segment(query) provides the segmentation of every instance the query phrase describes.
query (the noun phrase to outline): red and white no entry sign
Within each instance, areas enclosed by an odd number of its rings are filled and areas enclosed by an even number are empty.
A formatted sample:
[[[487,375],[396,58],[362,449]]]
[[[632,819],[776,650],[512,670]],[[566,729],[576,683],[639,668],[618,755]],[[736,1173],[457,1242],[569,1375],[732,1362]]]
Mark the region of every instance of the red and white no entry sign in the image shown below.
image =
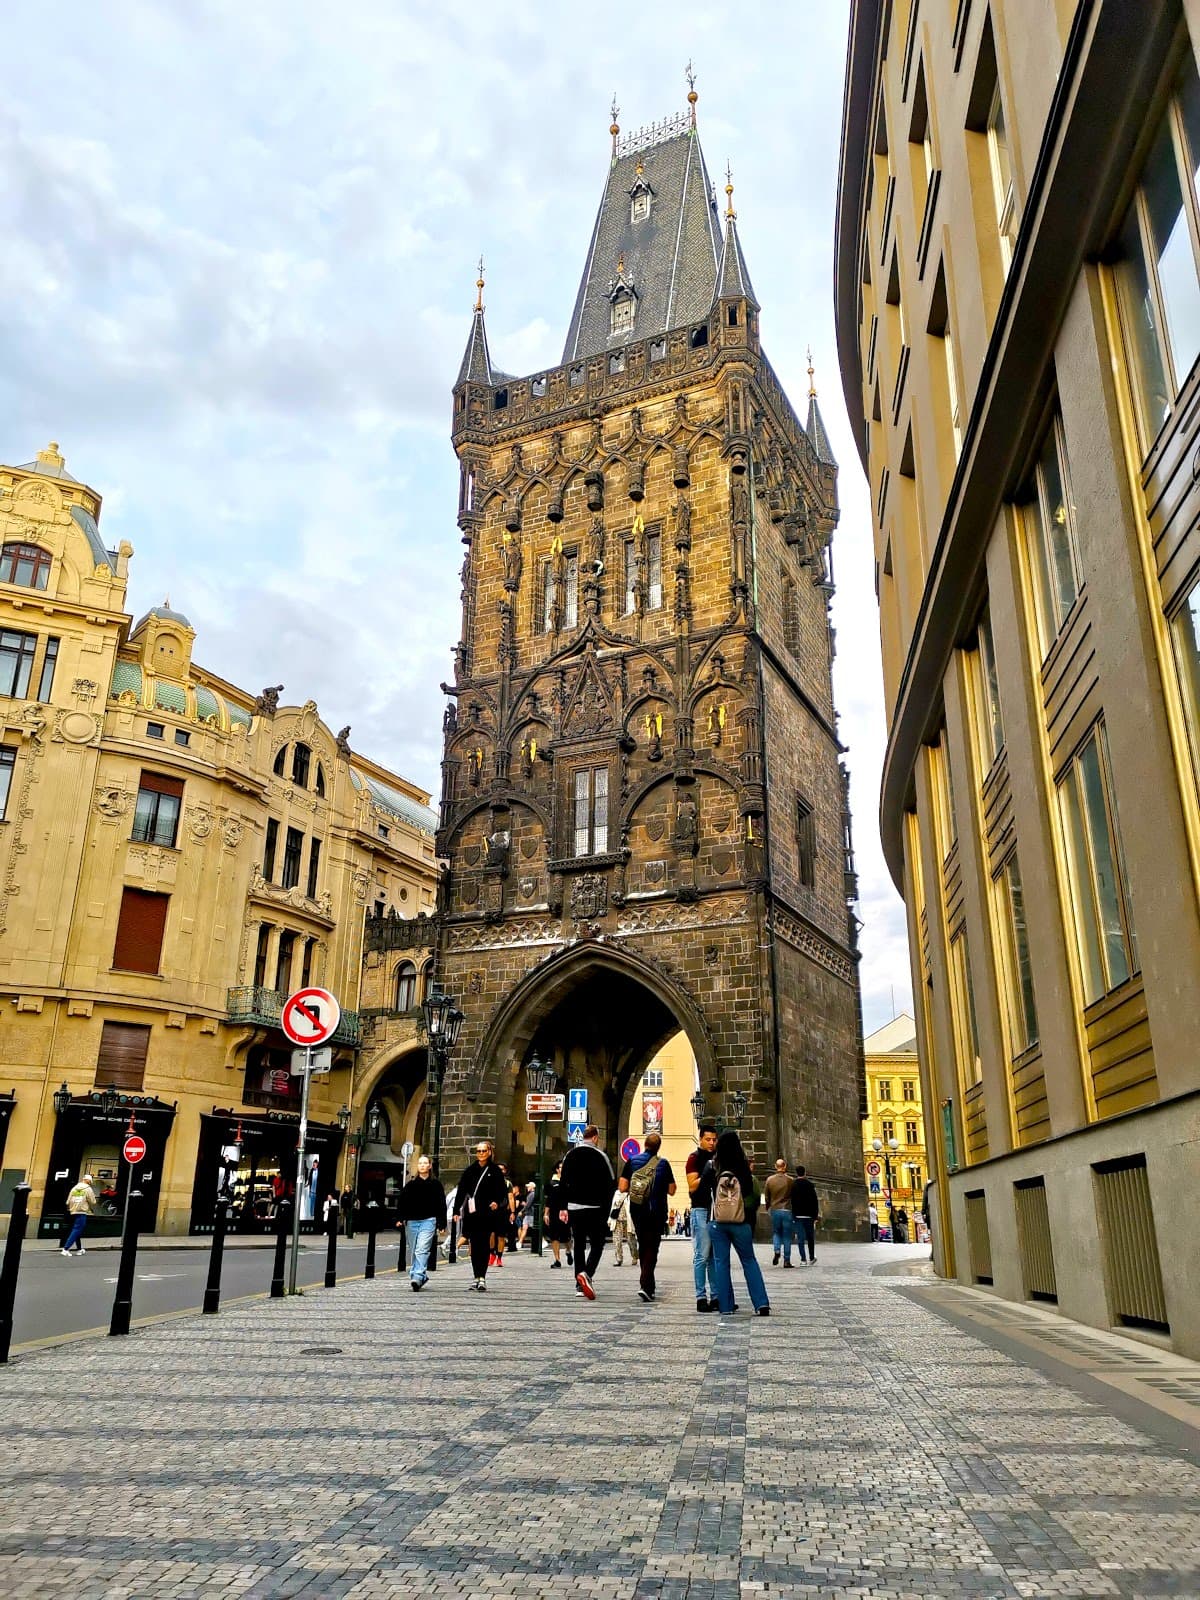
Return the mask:
[[[146,1142],[140,1135],[133,1134],[128,1136],[124,1142],[122,1151],[124,1158],[129,1165],[136,1165],[144,1159],[146,1152]]]
[[[341,1014],[339,1003],[332,994],[322,988],[308,987],[291,994],[282,1007],[281,1025],[286,1036],[296,1045],[311,1048],[321,1045],[332,1036],[338,1025]]]

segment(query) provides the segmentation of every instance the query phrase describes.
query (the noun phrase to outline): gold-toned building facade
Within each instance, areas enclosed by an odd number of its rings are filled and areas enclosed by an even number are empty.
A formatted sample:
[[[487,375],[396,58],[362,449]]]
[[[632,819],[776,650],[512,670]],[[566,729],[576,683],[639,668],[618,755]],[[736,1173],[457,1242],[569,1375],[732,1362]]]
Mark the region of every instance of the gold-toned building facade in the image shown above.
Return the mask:
[[[219,1182],[233,1189],[235,1226],[264,1227],[280,1190],[294,1179],[299,1086],[279,1024],[280,997],[307,981],[333,989],[345,1008],[330,1074],[315,1080],[309,1148],[317,1163],[301,1198],[306,1213],[343,1174],[339,1104],[361,1110],[362,1061],[379,1058],[386,1017],[358,1015],[365,924],[432,911],[436,884],[432,815],[423,792],[354,752],[321,722],[315,704],[284,706],[274,685],[256,697],[222,681],[192,660],[195,631],[167,602],[134,622],[125,608],[131,546],[107,549],[99,531],[100,496],[70,476],[55,445],[23,467],[0,467],[0,1055],[0,1213],[8,1210],[16,1183],[32,1185],[30,1209],[45,1236],[61,1229],[67,1190],[89,1170],[114,1228],[129,1172],[118,1151],[130,1126],[145,1137],[148,1152],[136,1176],[145,1199],[142,1226],[172,1233],[209,1227]]]
[[[919,1068],[914,1018],[903,1012],[864,1040],[867,1115],[863,1121],[863,1161],[868,1200],[876,1205],[880,1225],[890,1225],[890,1211],[903,1209],[908,1218],[908,1238],[913,1240],[916,1218],[923,1203],[925,1178],[928,1172]],[[878,1138],[884,1150],[877,1151],[873,1142]]]
[[[1200,164],[1200,2],[858,0],[852,14],[841,159],[836,278],[839,354],[850,417],[870,485],[889,734],[880,806],[885,855],[907,905],[921,1074],[936,1191],[935,1252],[941,1270],[1014,1299],[1039,1299],[1093,1325],[1126,1327],[1200,1355],[1200,1242],[1185,1201],[1200,1180],[1200,1077],[1193,1019],[1200,1014],[1200,528],[1196,466],[1200,424],[1200,216],[1192,175]]]

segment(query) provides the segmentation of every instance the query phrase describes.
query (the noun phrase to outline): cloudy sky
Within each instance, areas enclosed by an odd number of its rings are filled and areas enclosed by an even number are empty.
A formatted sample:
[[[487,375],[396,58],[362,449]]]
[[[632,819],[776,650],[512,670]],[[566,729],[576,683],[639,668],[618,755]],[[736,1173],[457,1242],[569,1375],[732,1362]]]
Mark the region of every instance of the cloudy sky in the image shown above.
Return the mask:
[[[247,688],[283,681],[286,701],[314,698],[331,727],[353,724],[352,744],[434,791],[438,780],[442,680],[458,633],[456,471],[448,436],[450,390],[468,331],[477,256],[485,254],[492,358],[517,374],[557,364],[607,166],[609,105],[615,89],[625,131],[684,108],[688,57],[698,73],[700,135],[713,176],[732,161],[741,236],[762,309],[763,344],[801,410],[811,343],[824,415],[842,469],[835,611],[842,737],[849,747],[862,894],[865,1018],[869,1030],[909,1003],[902,910],[882,864],[875,819],[884,733],[867,496],[845,419],[833,351],[832,237],[847,5],[646,0],[633,13],[515,0],[496,8],[450,0],[188,0],[110,0],[58,9],[12,0],[5,8],[9,72],[0,111],[0,459],[18,463],[55,438],[72,473],[104,495],[103,533],[134,544],[129,608],[137,613],[168,595],[198,629],[197,659]]]

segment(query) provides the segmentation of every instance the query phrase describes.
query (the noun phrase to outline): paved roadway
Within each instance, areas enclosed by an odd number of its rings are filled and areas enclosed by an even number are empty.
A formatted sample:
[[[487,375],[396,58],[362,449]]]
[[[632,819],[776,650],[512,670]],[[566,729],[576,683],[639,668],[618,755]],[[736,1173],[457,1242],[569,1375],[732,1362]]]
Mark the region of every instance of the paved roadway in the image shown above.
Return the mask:
[[[1200,1595],[1200,1368],[1139,1344],[916,1276],[878,1276],[880,1266],[917,1266],[904,1246],[823,1246],[817,1268],[765,1270],[773,1305],[770,1318],[697,1316],[685,1251],[668,1245],[656,1304],[637,1301],[632,1270],[603,1263],[594,1304],[575,1298],[570,1274],[524,1256],[491,1275],[486,1296],[465,1293],[466,1268],[442,1270],[421,1296],[394,1274],[282,1301],[240,1302],[215,1317],[165,1320],[118,1341],[98,1337],[24,1355],[0,1374],[0,1586],[6,1600],[284,1600],[384,1600],[766,1600],[813,1595],[878,1600],[1106,1595],[1151,1600]]]
[[[23,1253],[14,1314],[14,1346],[108,1327],[120,1254],[112,1248],[89,1248],[82,1257],[64,1260],[59,1249],[27,1248]],[[132,1309],[134,1320],[200,1308],[207,1279],[209,1248],[140,1248]],[[268,1293],[273,1269],[274,1245],[248,1247],[238,1244],[225,1250],[222,1274],[222,1300]],[[323,1284],[327,1242],[301,1238],[297,1283],[306,1286]],[[337,1264],[339,1276],[362,1275],[367,1244],[363,1235],[349,1241],[339,1237]],[[377,1271],[396,1270],[397,1240],[380,1236],[377,1242]]]

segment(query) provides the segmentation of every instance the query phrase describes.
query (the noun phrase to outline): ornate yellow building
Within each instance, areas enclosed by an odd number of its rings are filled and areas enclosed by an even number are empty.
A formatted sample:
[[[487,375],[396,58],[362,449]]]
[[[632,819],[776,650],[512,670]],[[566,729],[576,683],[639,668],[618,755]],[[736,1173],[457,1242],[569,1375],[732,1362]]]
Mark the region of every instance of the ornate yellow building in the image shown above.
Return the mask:
[[[889,1193],[892,1207],[907,1212],[909,1239],[913,1238],[913,1222],[922,1205],[927,1168],[915,1019],[902,1012],[864,1041],[867,1113],[863,1121],[863,1160],[869,1202],[876,1204],[880,1225],[889,1226]],[[879,1138],[884,1150],[877,1152],[872,1141]]]
[[[364,1026],[358,1012],[366,917],[379,924],[432,911],[435,891],[434,818],[423,791],[355,753],[320,720],[315,704],[283,706],[278,685],[254,697],[195,664],[189,620],[166,602],[134,623],[125,609],[130,545],[108,550],[99,531],[100,496],[69,475],[53,443],[30,464],[0,468],[0,1054],[0,1213],[7,1212],[16,1183],[31,1183],[31,1209],[44,1236],[61,1230],[66,1194],[82,1170],[91,1171],[115,1224],[129,1172],[118,1152],[130,1125],[145,1138],[143,1227],[175,1232],[208,1228],[219,1182],[233,1186],[233,1226],[265,1227],[277,1192],[293,1180],[299,1087],[278,1022],[282,996],[307,981],[331,988],[344,1005],[331,1071],[314,1082],[310,1150],[318,1163],[302,1196],[302,1215],[338,1178],[344,1135],[335,1110],[366,1104],[355,1089]]]

